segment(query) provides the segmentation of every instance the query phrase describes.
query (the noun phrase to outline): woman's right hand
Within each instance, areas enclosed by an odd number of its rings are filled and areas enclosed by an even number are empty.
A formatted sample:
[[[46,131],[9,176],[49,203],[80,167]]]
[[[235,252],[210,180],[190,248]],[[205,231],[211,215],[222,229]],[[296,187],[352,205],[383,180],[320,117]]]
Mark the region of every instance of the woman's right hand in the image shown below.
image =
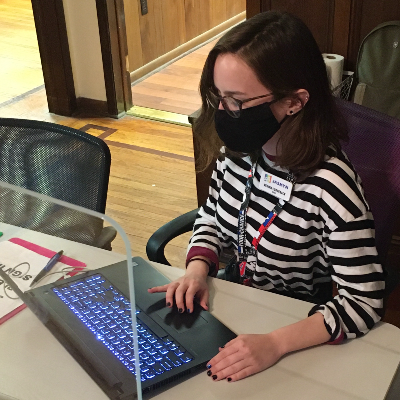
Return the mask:
[[[166,285],[149,288],[147,292],[151,293],[166,292],[166,303],[167,307],[172,308],[174,304],[174,299],[179,312],[184,312],[185,310],[189,313],[193,312],[194,300],[195,296],[203,310],[208,310],[208,304],[209,292],[207,283],[208,265],[200,260],[194,260],[188,264],[185,275],[182,277]]]

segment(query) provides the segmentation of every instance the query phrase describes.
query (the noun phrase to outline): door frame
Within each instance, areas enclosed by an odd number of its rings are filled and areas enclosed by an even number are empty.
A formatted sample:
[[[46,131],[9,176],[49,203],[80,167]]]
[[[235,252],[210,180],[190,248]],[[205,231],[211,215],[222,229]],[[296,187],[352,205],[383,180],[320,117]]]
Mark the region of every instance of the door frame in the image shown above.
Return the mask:
[[[131,82],[128,68],[126,64],[127,56],[127,44],[123,0],[96,0],[98,23],[104,75],[104,82],[106,90],[106,101],[76,98],[66,23],[63,4],[61,0],[31,0],[42,66],[48,104],[49,112],[61,115],[68,116],[79,113],[99,115],[117,118],[123,116],[132,106]]]

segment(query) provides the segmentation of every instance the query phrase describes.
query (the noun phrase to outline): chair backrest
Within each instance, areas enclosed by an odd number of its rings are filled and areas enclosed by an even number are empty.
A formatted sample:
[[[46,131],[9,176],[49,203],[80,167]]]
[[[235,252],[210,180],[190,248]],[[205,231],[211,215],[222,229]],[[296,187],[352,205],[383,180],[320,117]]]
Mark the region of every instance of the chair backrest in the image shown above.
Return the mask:
[[[110,152],[104,141],[84,132],[52,123],[31,120],[13,119],[0,119],[0,180],[21,187],[65,201],[104,214],[106,203],[111,159]],[[67,215],[59,216],[58,223],[46,224],[48,230],[52,224],[55,231],[44,232],[85,243],[91,243],[102,229],[102,221],[87,216],[87,220],[82,220],[81,216],[76,215],[72,211]],[[0,216],[2,221],[14,224],[21,220],[21,215],[28,209],[26,204],[17,203],[16,199],[8,201],[13,203],[13,215],[7,214],[4,207],[0,208]],[[37,230],[44,222],[37,220]]]
[[[380,24],[367,34],[360,46],[358,54],[355,74],[357,84],[354,95],[354,102],[384,113],[400,119],[400,53],[399,49],[400,33],[400,21],[388,21]]]
[[[16,119],[0,119],[0,180],[44,194],[96,211],[104,213],[106,204],[111,159],[110,152],[104,141],[87,133],[71,128],[55,124],[40,121]]]
[[[350,142],[343,145],[343,149],[356,169],[362,180],[366,198],[371,208],[375,222],[376,247],[384,263],[392,237],[394,224],[399,216],[400,206],[400,120],[362,106],[342,100],[337,100],[340,109],[346,120],[349,132]]]

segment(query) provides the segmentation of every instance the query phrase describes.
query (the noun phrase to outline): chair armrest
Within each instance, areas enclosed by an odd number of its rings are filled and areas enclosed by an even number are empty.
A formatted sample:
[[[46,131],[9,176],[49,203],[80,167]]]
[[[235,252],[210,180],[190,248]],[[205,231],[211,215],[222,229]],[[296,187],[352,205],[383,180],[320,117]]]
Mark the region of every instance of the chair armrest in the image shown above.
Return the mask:
[[[188,212],[178,217],[159,228],[149,239],[146,246],[146,252],[149,260],[163,264],[170,265],[166,259],[164,253],[165,247],[170,240],[182,234],[192,230],[199,208]]]
[[[96,247],[111,251],[112,250],[111,243],[115,238],[117,234],[117,232],[115,228],[111,226],[106,226],[108,227],[103,227],[102,231],[100,235],[97,239],[95,244],[94,244]]]

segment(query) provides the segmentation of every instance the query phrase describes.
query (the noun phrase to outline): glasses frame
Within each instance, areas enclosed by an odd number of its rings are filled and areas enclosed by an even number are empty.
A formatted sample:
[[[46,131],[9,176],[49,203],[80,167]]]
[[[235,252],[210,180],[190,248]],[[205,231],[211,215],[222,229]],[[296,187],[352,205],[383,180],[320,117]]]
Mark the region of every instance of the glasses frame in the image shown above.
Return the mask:
[[[224,109],[231,117],[235,118],[239,118],[241,114],[243,104],[250,101],[258,99],[268,97],[274,94],[271,92],[267,94],[246,99],[242,100],[237,99],[232,96],[219,96],[214,93],[210,91],[206,96],[208,103],[214,108],[218,110],[220,102]],[[225,100],[225,99],[229,98],[233,100],[237,103],[238,107],[237,111],[230,110]],[[218,104],[213,104],[213,100],[218,101]]]

